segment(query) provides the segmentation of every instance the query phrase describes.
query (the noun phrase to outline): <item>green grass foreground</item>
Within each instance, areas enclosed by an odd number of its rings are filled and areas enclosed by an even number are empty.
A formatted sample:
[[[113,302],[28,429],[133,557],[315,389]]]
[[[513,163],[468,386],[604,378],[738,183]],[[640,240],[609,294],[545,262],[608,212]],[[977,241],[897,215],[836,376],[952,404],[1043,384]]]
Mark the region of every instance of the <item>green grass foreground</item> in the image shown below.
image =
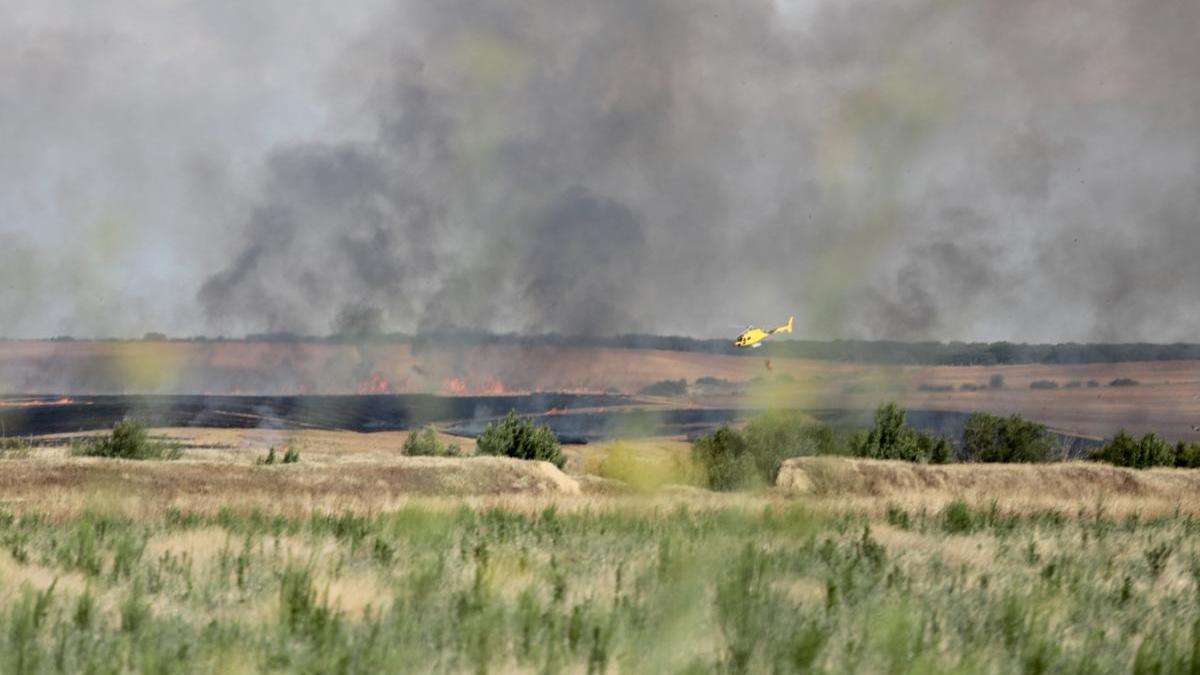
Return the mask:
[[[497,672],[1180,672],[1200,666],[1200,555],[1196,543],[1200,522],[1180,515],[1150,522],[1095,513],[1011,513],[954,502],[938,513],[910,512],[892,504],[875,521],[859,515],[817,515],[799,502],[705,508],[634,502],[564,512],[412,506],[378,516],[324,515],[296,518],[226,512],[202,518],[171,510],[137,522],[91,512],[57,522],[31,515],[0,514],[0,672]]]

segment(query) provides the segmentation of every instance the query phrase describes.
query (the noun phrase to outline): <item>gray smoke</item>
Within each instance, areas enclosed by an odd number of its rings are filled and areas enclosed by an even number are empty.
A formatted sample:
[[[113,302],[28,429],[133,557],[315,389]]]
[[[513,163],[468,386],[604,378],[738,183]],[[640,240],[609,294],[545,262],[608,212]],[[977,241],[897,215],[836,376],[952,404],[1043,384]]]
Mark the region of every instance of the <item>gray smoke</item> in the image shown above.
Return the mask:
[[[181,333],[433,331],[455,328],[587,334],[638,332],[723,335],[729,324],[776,323],[795,313],[801,337],[1001,340],[1197,340],[1200,318],[1191,301],[1200,281],[1200,58],[1200,4],[1187,0],[1139,4],[1106,0],[881,3],[847,0],[459,0],[362,3],[351,17],[333,3],[265,3],[250,17],[240,3],[220,3],[173,21],[129,0],[108,7],[172,60],[168,67],[132,47],[112,22],[67,17],[71,2],[50,3],[0,30],[0,120],[0,140],[17,149],[0,160],[0,204],[15,216],[0,227],[10,245],[0,255],[0,311],[15,319],[10,333]],[[91,242],[115,229],[118,243],[100,252]],[[69,274],[40,276],[31,261]],[[147,189],[124,210],[120,197]]]

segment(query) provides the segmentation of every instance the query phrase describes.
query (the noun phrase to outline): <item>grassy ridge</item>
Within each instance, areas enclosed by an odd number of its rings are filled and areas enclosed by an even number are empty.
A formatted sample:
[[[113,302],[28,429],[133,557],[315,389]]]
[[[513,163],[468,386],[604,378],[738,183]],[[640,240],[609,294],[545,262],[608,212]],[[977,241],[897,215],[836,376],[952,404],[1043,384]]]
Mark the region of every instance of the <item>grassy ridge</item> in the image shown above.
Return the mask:
[[[0,671],[17,672],[137,670],[163,672],[184,670],[350,672],[544,670],[670,672],[938,672],[1126,672],[1158,664],[1174,670],[1195,666],[1200,594],[1200,522],[1184,515],[1153,520],[1111,517],[1101,506],[1087,512],[1008,512],[998,506],[954,502],[935,512],[890,504],[882,516],[818,514],[802,503],[732,504],[713,509],[630,500],[571,511],[412,506],[371,516],[317,514],[293,517],[227,510],[205,517],[169,509],[135,519],[89,511],[54,522],[34,514],[0,515]]]

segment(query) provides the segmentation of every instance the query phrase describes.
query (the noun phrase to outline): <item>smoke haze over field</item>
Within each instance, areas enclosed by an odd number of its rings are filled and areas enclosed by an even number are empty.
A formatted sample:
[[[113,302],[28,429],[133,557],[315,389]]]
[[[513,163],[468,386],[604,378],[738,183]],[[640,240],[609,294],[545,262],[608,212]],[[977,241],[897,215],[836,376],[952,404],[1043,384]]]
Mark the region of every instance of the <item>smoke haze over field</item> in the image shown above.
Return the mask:
[[[1199,4],[1191,0],[1133,3],[1104,0],[869,2],[862,0],[550,0],[307,2],[85,2],[0,0],[0,301],[0,336],[235,334],[274,331],[312,333],[434,330],[454,326],[494,331],[724,335],[732,324],[781,322],[796,313],[797,336],[991,341],[1195,341],[1200,326],[1200,78]]]

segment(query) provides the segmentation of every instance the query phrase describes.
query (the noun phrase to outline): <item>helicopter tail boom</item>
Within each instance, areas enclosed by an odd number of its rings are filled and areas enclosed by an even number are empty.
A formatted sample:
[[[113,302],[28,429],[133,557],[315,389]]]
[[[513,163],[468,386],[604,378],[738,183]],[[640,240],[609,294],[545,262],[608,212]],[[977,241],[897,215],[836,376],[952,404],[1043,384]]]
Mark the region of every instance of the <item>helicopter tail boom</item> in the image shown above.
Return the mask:
[[[790,318],[786,325],[781,326],[777,328],[771,332],[772,335],[780,333],[786,333],[790,334],[794,332],[793,331],[794,315]]]

